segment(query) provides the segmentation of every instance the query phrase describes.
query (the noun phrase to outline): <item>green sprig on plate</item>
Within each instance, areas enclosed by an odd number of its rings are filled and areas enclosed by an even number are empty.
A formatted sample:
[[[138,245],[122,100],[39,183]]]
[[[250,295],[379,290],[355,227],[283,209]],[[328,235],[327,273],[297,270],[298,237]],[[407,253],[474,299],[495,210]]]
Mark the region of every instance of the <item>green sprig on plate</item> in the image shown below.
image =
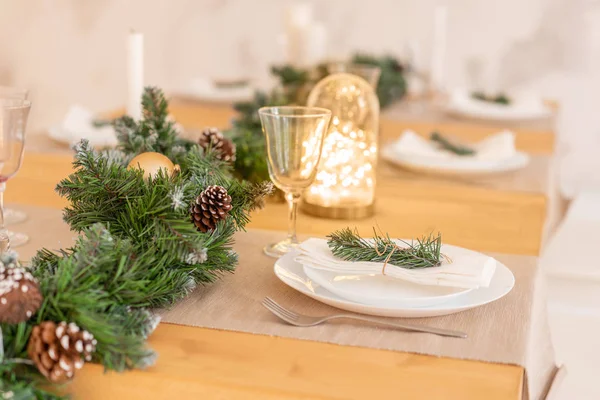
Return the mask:
[[[496,95],[490,95],[480,91],[476,91],[471,94],[471,97],[477,100],[493,103],[501,105],[510,105],[512,101],[507,95],[503,93],[499,93]]]
[[[377,262],[388,263],[402,268],[415,269],[435,267],[441,265],[441,247],[442,243],[441,234],[424,236],[413,241],[412,243],[401,241],[405,246],[401,246],[387,234],[383,235],[378,233],[374,228],[374,239],[365,239],[361,237],[356,229],[344,228],[328,235],[328,246],[334,256],[346,261],[365,262]]]
[[[454,142],[444,136],[440,132],[435,131],[430,134],[430,140],[438,144],[441,149],[448,151],[455,154],[459,156],[471,156],[476,154],[476,151],[472,148],[468,146]]]

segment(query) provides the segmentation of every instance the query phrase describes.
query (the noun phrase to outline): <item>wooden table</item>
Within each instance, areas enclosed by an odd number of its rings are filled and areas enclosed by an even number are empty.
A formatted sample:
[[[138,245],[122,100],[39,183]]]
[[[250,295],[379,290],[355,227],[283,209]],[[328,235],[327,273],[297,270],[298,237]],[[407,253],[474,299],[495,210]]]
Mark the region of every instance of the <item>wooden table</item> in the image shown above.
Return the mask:
[[[399,398],[448,399],[521,399],[524,372],[521,367],[343,346],[248,334],[161,324],[148,342],[159,354],[157,365],[144,371],[134,371],[123,374],[103,373],[102,366],[87,364],[67,390],[77,398],[88,399],[122,398],[133,399],[188,398],[249,399],[395,399]],[[545,213],[545,196],[540,193],[494,190],[488,187],[427,180],[385,177],[386,170],[382,169],[378,187],[379,209],[377,219],[381,228],[399,236],[411,236],[433,229],[441,229],[446,240],[478,249],[537,255]],[[10,202],[61,208],[66,203],[53,192],[56,182],[71,172],[70,155],[60,151],[53,154],[28,152],[22,170],[9,184],[6,199]],[[184,103],[173,103],[172,112],[183,125],[201,127],[207,125],[226,126],[232,110],[221,107],[201,107]],[[282,229],[285,205],[271,203],[266,210],[254,215],[250,227]],[[542,154],[552,150],[551,134],[539,136],[526,132],[517,132],[517,147]],[[325,234],[346,223],[310,218],[300,215],[299,231]],[[383,122],[383,138],[390,137],[407,124],[397,122]],[[461,132],[473,139],[485,135],[474,129]],[[374,220],[356,222],[361,229],[371,228]],[[495,226],[493,235],[485,235],[491,228]],[[447,132],[456,127],[444,126]]]

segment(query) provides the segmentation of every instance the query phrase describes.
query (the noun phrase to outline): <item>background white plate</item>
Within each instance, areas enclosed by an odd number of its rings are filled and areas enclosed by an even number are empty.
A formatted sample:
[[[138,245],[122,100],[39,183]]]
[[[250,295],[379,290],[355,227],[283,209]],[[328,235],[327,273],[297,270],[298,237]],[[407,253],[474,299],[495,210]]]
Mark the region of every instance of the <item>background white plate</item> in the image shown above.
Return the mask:
[[[425,307],[443,303],[468,292],[473,289],[458,288],[442,286],[423,285],[381,275],[358,275],[340,274],[330,271],[316,269],[306,266],[302,266],[307,277],[317,283],[330,292],[346,300],[368,305],[378,306],[379,305],[397,307]]]
[[[505,121],[520,121],[542,119],[549,118],[553,114],[552,109],[545,104],[542,99],[533,95],[521,94],[508,94],[511,100],[511,104],[507,105],[496,104],[483,101],[472,98],[471,91],[463,89],[455,89],[450,93],[450,97],[447,103],[443,106],[443,110],[449,114],[461,117],[482,120]]]
[[[224,88],[216,87],[210,79],[202,78],[197,78],[192,80],[185,85],[179,87],[172,91],[175,96],[187,99],[201,101],[229,104],[250,101],[253,99],[255,89],[250,85],[238,87]]]
[[[514,171],[524,168],[529,164],[530,158],[527,153],[520,152],[516,152],[514,156],[503,160],[484,160],[472,157],[451,157],[445,158],[424,156],[398,152],[390,145],[382,150],[382,157],[386,160],[401,167],[413,170],[439,174],[482,175],[504,173]]]
[[[455,298],[442,304],[425,307],[415,307],[371,306],[345,300],[330,292],[308,277],[305,273],[302,265],[294,261],[297,252],[290,252],[276,261],[274,268],[275,275],[283,282],[294,289],[314,299],[334,307],[353,312],[371,315],[389,317],[401,317],[412,318],[441,316],[455,313],[483,305],[499,299],[509,293],[513,287],[515,282],[512,272],[498,261],[495,274],[489,287],[476,289]]]

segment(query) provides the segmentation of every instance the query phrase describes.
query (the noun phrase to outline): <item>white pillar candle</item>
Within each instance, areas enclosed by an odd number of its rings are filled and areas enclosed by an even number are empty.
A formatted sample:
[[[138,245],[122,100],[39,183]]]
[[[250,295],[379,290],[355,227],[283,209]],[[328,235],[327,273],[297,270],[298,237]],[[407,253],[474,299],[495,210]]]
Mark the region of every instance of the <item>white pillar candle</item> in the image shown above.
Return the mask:
[[[446,6],[437,6],[434,11],[434,18],[433,35],[430,72],[430,79],[431,89],[436,90],[441,90],[444,88],[445,68],[446,41],[447,31],[447,20],[448,10]]]
[[[306,67],[310,67],[322,62],[327,58],[327,30],[324,24],[320,23],[313,23],[304,29],[302,59],[299,65]]]
[[[128,89],[127,114],[136,120],[140,120],[142,115],[142,109],[141,102],[144,86],[143,40],[143,34],[133,31],[129,34],[128,43],[128,60],[127,64],[128,72]]]
[[[286,61],[290,64],[299,67],[308,67],[323,61],[327,56],[327,30],[324,24],[314,21],[313,16],[313,8],[312,4],[305,2],[297,2],[288,7],[286,11],[285,20],[286,38],[285,42],[286,50]]]
[[[311,25],[313,17],[313,10],[311,4],[303,2],[298,2],[291,5],[287,8],[285,16],[286,44],[286,54],[287,62],[292,65],[298,66],[302,63],[304,47],[305,47],[305,33],[308,27]]]

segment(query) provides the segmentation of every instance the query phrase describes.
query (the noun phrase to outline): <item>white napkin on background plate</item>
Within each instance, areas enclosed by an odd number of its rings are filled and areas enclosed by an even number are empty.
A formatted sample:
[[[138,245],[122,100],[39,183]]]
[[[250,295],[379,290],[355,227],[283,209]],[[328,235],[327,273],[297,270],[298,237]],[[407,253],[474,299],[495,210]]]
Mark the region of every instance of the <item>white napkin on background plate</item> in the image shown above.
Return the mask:
[[[109,125],[100,127],[96,127],[93,123],[95,119],[94,114],[90,111],[79,105],[74,105],[68,111],[62,123],[49,129],[49,136],[55,140],[71,145],[76,143],[83,139],[87,139],[93,147],[100,148],[117,146],[117,141],[116,134],[112,126]]]
[[[392,145],[394,153],[443,159],[467,159],[476,160],[499,161],[509,159],[516,154],[515,143],[515,136],[513,132],[505,130],[490,136],[480,142],[470,146],[476,153],[471,156],[460,156],[443,149],[435,142],[421,136],[410,130],[406,130]],[[448,140],[453,140],[450,136]]]
[[[471,288],[488,287],[496,269],[496,259],[477,252],[454,246],[442,245],[442,253],[452,261],[443,259],[442,266],[419,269],[408,269],[389,264],[385,268],[385,275],[390,277],[424,285],[433,285],[463,288]],[[376,262],[353,262],[341,260],[333,255],[328,246],[327,241],[323,239],[311,238],[301,243],[299,247],[299,254],[295,257],[295,261],[307,267],[344,274],[365,275],[382,274],[384,264]],[[407,246],[399,240],[397,244],[401,247]]]

